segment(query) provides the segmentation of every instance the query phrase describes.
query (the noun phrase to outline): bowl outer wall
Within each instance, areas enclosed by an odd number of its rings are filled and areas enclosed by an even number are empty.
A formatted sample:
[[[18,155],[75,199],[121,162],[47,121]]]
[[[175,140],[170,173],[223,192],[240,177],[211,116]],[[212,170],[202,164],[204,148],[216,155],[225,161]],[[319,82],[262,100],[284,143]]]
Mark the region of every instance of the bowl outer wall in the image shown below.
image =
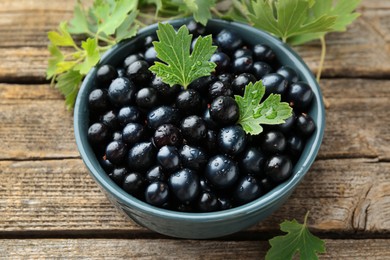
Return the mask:
[[[138,223],[154,231],[171,236],[185,238],[209,238],[218,237],[234,233],[251,226],[270,215],[285,202],[310,168],[319,150],[323,137],[325,125],[325,114],[321,91],[312,73],[303,61],[291,48],[274,37],[257,29],[241,23],[212,19],[208,23],[211,32],[226,29],[234,31],[247,42],[253,45],[259,43],[267,44],[274,50],[281,64],[290,66],[296,69],[302,81],[307,82],[312,88],[314,95],[314,99],[309,113],[316,123],[317,127],[316,131],[307,141],[300,159],[296,164],[293,170],[293,175],[290,179],[276,187],[265,195],[249,203],[232,209],[208,213],[187,213],[161,209],[145,203],[131,196],[121,189],[112,181],[101,167],[88,142],[87,136],[88,124],[88,96],[91,90],[95,88],[96,67],[92,69],[84,79],[77,98],[74,113],[74,129],[77,146],[84,162],[92,175],[110,200],[126,213],[129,217]],[[137,37],[120,43],[114,46],[103,55],[99,65],[106,64],[119,65],[127,55],[133,51],[135,45],[142,44],[141,38],[155,32],[157,28],[156,23],[139,31]],[[168,22],[175,26],[179,26],[188,22],[191,19],[181,19]]]

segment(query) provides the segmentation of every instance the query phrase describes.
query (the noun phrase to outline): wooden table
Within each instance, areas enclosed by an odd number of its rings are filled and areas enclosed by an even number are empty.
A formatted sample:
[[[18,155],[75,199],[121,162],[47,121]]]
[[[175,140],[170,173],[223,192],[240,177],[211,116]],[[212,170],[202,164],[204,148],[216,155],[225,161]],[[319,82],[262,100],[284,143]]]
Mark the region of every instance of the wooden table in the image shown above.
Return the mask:
[[[45,78],[45,71],[48,57],[46,33],[55,29],[60,21],[71,17],[74,1],[32,0],[1,0],[0,5],[0,237],[0,256],[8,259],[19,258],[94,258],[99,257],[126,258],[193,259],[197,258],[224,259],[229,258],[262,259],[269,247],[268,239],[280,233],[278,224],[285,219],[295,219],[302,221],[307,210],[311,212],[309,222],[312,231],[326,241],[327,253],[322,255],[321,259],[390,259],[390,33],[390,0],[364,0],[359,10],[363,14],[345,33],[328,35],[328,51],[321,88],[330,105],[327,111],[327,123],[323,145],[316,161],[306,178],[286,204],[266,220],[249,229],[225,238],[203,241],[174,239],[151,232],[131,222],[117,212],[90,177],[79,156],[73,134],[73,115],[65,109],[63,98],[56,89],[51,88]],[[296,49],[315,73],[320,55],[319,41]]]

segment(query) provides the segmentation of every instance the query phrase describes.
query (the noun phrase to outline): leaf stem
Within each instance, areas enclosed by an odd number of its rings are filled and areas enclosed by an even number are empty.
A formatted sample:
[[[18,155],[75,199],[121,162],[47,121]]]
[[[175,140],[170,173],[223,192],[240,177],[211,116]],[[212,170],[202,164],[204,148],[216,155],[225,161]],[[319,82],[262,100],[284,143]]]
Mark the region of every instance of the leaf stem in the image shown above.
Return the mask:
[[[251,21],[250,20],[247,14],[248,9],[247,9],[246,5],[243,5],[240,1],[236,0],[232,0],[233,5],[242,15],[247,21]]]
[[[304,224],[302,225],[307,226],[307,221],[310,211],[307,211],[307,212],[304,218]]]
[[[321,45],[321,56],[319,65],[316,78],[319,83],[321,76],[325,60],[326,54],[326,42],[325,37],[324,35],[320,37]]]
[[[218,10],[217,9],[217,8],[212,7],[211,10],[218,18],[220,18],[224,16],[225,15]]]

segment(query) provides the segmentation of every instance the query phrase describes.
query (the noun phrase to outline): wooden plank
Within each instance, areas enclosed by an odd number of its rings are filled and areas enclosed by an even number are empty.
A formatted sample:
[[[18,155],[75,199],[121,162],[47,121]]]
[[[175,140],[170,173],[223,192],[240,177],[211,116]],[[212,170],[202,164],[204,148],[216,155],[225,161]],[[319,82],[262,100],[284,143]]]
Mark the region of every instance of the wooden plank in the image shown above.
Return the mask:
[[[68,159],[70,160],[28,161],[0,161],[0,177],[2,181],[0,185],[0,233],[27,231],[42,232],[55,232],[64,231],[87,234],[91,231],[102,233],[115,231],[128,232],[145,232],[145,230],[128,220],[121,214],[117,213],[88,174],[80,159]],[[317,160],[305,179],[285,204],[269,218],[249,230],[256,232],[254,236],[277,232],[280,223],[285,219],[295,218],[302,221],[307,211],[311,212],[309,222],[310,227],[319,232],[335,232],[339,234],[369,233],[374,234],[390,232],[390,181],[388,177],[390,170],[390,163],[379,163],[371,160],[359,159],[345,159],[341,160]]]
[[[114,239],[109,240],[101,239],[95,239],[91,240],[85,239],[40,239],[30,240],[26,239],[18,240],[11,239],[1,241],[0,248],[3,257],[7,259],[23,258],[34,259],[73,258],[99,259],[103,258],[116,259],[263,259],[269,248],[268,241],[219,241],[205,240],[201,241],[191,240],[136,240]],[[343,240],[331,239],[325,239],[327,252],[320,255],[320,259],[349,259],[354,260],[363,259],[367,260],[372,259],[389,259],[390,253],[390,240],[382,239]]]
[[[390,107],[388,100],[390,96],[390,81],[380,80],[353,80],[338,79],[334,80],[324,80],[320,82],[325,96],[331,104],[327,111],[325,136],[319,156],[321,158],[336,158],[345,157],[354,158],[363,157],[378,158],[382,160],[390,160],[390,128],[390,118],[388,114]],[[79,155],[74,141],[72,115],[65,107],[63,99],[57,90],[53,89],[46,85],[16,85],[0,84],[0,134],[2,147],[9,147],[0,153],[0,159],[9,159],[16,158],[20,159],[43,158],[75,157]]]
[[[19,1],[4,0],[0,5],[0,58],[2,62],[0,66],[0,82],[11,82],[44,81],[46,65],[49,55],[46,47],[48,43],[46,35],[48,31],[55,29],[60,21],[68,19],[72,16],[73,0],[63,1],[59,4],[54,1],[31,1],[27,0]],[[323,76],[328,77],[339,76],[348,77],[388,77],[390,70],[390,12],[389,3],[385,1],[375,1],[365,0],[359,11],[363,14],[349,29],[346,33],[332,33],[327,38],[328,48],[326,61]],[[296,49],[303,57],[313,71],[317,71],[320,53],[320,43],[316,41]]]

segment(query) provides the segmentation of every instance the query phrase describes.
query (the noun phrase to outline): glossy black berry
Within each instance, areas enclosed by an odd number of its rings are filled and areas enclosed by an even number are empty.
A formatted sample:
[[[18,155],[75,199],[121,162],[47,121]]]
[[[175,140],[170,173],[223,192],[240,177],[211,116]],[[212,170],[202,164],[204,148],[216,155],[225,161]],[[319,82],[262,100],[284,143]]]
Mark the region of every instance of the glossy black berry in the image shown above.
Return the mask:
[[[200,93],[195,90],[191,89],[187,89],[179,93],[176,99],[176,106],[180,111],[182,114],[186,115],[195,114],[199,114],[202,110],[202,99]]]
[[[286,147],[286,139],[284,135],[281,132],[277,131],[270,131],[266,133],[263,136],[261,144],[261,148],[264,152],[271,153],[279,153],[284,151]]]
[[[91,125],[88,130],[88,140],[93,144],[100,144],[105,142],[109,136],[109,130],[107,126],[102,123],[95,123]]]
[[[245,175],[240,178],[233,193],[233,197],[235,202],[237,205],[241,205],[252,201],[256,199],[260,196],[262,192],[260,183],[258,182],[256,178],[250,175]]]
[[[245,88],[250,82],[254,83],[257,81],[256,77],[252,74],[248,73],[244,73],[239,75],[233,80],[232,84],[232,88],[235,95],[238,95],[243,96],[244,94]]]
[[[145,183],[145,181],[141,174],[137,172],[130,172],[132,173],[128,173],[124,178],[124,180],[122,186],[123,189],[130,194],[137,196],[139,194],[143,191]]]
[[[291,175],[293,166],[291,161],[287,156],[283,155],[276,155],[271,157],[270,157],[265,164],[265,172],[268,178],[269,178],[274,182],[276,183],[280,183],[288,179]]]
[[[209,96],[210,100],[212,100],[220,96],[233,96],[233,91],[231,85],[228,83],[224,83],[220,81],[216,81],[210,86],[209,91]]]
[[[90,111],[106,111],[109,106],[109,102],[108,93],[107,89],[95,89],[89,94],[88,103]]]
[[[261,179],[260,182],[263,192],[264,193],[266,193],[273,189],[275,185],[269,178],[265,177]]]
[[[298,115],[295,121],[295,125],[298,130],[301,134],[305,136],[309,136],[315,131],[316,127],[315,123],[311,116],[307,114],[303,113],[299,115]]]
[[[296,120],[295,114],[293,111],[292,114],[289,118],[286,119],[284,123],[277,125],[276,125],[272,128],[274,129],[281,132],[286,135],[290,133],[291,132],[293,127],[295,123],[295,118]]]
[[[207,76],[201,77],[193,81],[188,87],[188,89],[192,89],[197,91],[198,92],[202,95],[207,95],[208,91],[210,85],[218,79],[215,76],[211,75],[209,76]]]
[[[178,200],[184,203],[190,203],[196,199],[200,191],[199,177],[195,172],[187,168],[178,171],[172,174],[169,178],[168,182],[170,189],[175,196]]]
[[[227,53],[232,53],[236,50],[242,46],[242,39],[234,32],[224,29],[216,36],[216,42],[217,44],[222,50],[223,51]]]
[[[99,85],[103,87],[108,87],[113,80],[118,77],[118,74],[116,68],[108,64],[100,66],[96,73],[96,78],[98,85]]]
[[[239,163],[240,168],[243,173],[252,175],[256,176],[260,176],[264,173],[263,168],[266,157],[264,153],[259,149],[255,147],[248,147],[244,152]]]
[[[145,175],[145,178],[147,182],[151,183],[159,181],[166,181],[166,176],[161,166],[159,165],[157,165],[149,169]]]
[[[228,71],[230,66],[230,59],[228,55],[222,52],[218,52],[216,53],[215,53],[211,56],[210,61],[215,63],[217,65],[215,69],[217,73]]]
[[[153,137],[153,142],[155,146],[159,148],[166,145],[174,146],[178,146],[181,145],[182,141],[182,136],[180,130],[175,126],[171,124],[164,124],[160,126],[156,129],[156,130]]]
[[[198,23],[193,20],[192,20],[186,25],[188,29],[190,34],[191,34],[195,37],[201,35],[202,35],[206,32],[206,28],[202,24]]]
[[[210,128],[207,132],[207,135],[205,143],[203,146],[205,147],[210,154],[216,153],[218,149],[218,141],[217,134],[214,130],[210,130]]]
[[[219,208],[218,200],[215,194],[211,192],[207,192],[203,191],[199,196],[199,198],[197,202],[197,207],[199,211],[204,212],[208,212],[217,211]]]
[[[106,152],[106,156],[108,160],[115,164],[119,164],[123,162],[127,154],[127,149],[126,144],[120,141],[112,141],[107,145]]]
[[[292,68],[288,66],[282,66],[275,72],[283,76],[288,82],[288,84],[296,83],[297,82],[299,78],[297,72]]]
[[[218,202],[219,210],[225,210],[229,209],[233,207],[231,200],[226,197],[219,197],[217,198]]]
[[[156,152],[152,143],[150,142],[143,142],[135,144],[130,150],[129,150],[127,159],[128,165],[131,169],[138,171],[145,171],[155,164],[155,158]]]
[[[157,161],[162,168],[167,171],[170,172],[177,170],[180,168],[180,158],[179,153],[176,147],[172,146],[164,146],[159,149],[159,150],[157,154]]]
[[[287,80],[282,76],[279,74],[275,73],[271,73],[266,75],[262,78],[262,82],[266,89],[265,93],[265,97],[272,93],[276,94],[280,94],[283,95],[286,91],[288,84]]]
[[[206,138],[207,132],[207,128],[206,124],[202,118],[198,116],[194,115],[193,115],[183,119],[182,123],[180,128],[183,136],[188,142],[192,143],[196,143],[202,141]]]
[[[257,61],[263,61],[269,63],[275,62],[276,56],[273,50],[267,45],[262,44],[258,44],[254,46],[252,50],[254,59]]]
[[[111,130],[116,130],[119,126],[119,121],[117,115],[114,110],[110,110],[101,116],[100,121],[101,122],[107,126]]]
[[[138,123],[129,123],[123,128],[122,135],[122,141],[128,144],[134,144],[141,141],[142,138],[145,132],[144,126]]]
[[[227,157],[223,155],[217,155],[211,158],[210,158],[205,168],[204,174],[207,179],[211,184],[220,189],[225,189],[233,186],[239,177],[239,169],[236,163]]]
[[[158,39],[156,34],[151,34],[153,35],[149,35],[145,37],[144,42],[144,47],[147,48],[152,47],[153,45],[153,41],[157,41]]]
[[[149,69],[149,63],[143,60],[139,60],[132,63],[127,67],[126,74],[127,77],[134,82],[140,84],[140,83],[144,83],[151,80],[152,74],[150,70]]]
[[[143,61],[144,59],[143,54],[139,53],[135,53],[137,54],[132,54],[126,57],[123,63],[123,67],[127,70],[128,67],[133,63],[137,61]]]
[[[153,89],[157,90],[160,101],[165,104],[169,104],[173,102],[175,99],[177,94],[181,91],[181,87],[178,85],[173,85],[172,87],[165,83],[164,83],[160,77],[155,76],[151,82],[149,87],[155,88]]]
[[[144,54],[144,58],[150,65],[154,64],[155,61],[158,61],[157,54],[156,50],[155,50],[154,46],[152,46],[148,48]]]
[[[223,125],[227,125],[236,123],[239,117],[239,109],[238,105],[235,100],[231,97],[227,96],[220,96],[215,99],[212,102],[210,106],[210,113],[212,120],[213,120],[219,124]]]
[[[162,106],[157,108],[150,111],[147,116],[147,126],[153,129],[157,129],[160,126],[164,124],[174,124],[174,125],[178,124],[180,117],[178,110],[170,106]]]
[[[121,186],[124,180],[124,179],[128,172],[127,172],[126,168],[122,167],[120,168],[116,168],[112,170],[109,174],[109,176],[117,185]]]
[[[298,157],[301,153],[303,149],[304,145],[304,141],[303,138],[298,135],[292,135],[288,137],[286,141],[286,148],[290,155],[293,156],[294,159],[298,159]]]
[[[219,74],[217,78],[217,80],[218,80],[225,84],[231,84],[233,80],[234,77],[233,74],[227,73],[222,73],[224,74]]]
[[[121,106],[128,105],[133,98],[136,90],[135,86],[129,79],[125,78],[121,77],[123,78],[117,78],[111,82],[111,83],[108,90],[108,95],[110,100],[112,104],[119,107]]]
[[[120,125],[125,126],[129,123],[136,122],[140,122],[141,120],[141,114],[138,108],[134,106],[125,106],[127,107],[123,107],[119,110],[118,115],[117,117],[120,124]]]
[[[184,145],[180,151],[180,156],[183,167],[191,169],[197,171],[202,170],[205,165],[206,165],[208,158],[206,154],[203,149],[194,146]]]
[[[239,49],[238,49],[234,52],[233,56],[235,59],[243,57],[251,57],[252,59],[252,54],[253,54],[251,50],[247,48],[241,48]]]
[[[235,74],[239,74],[247,72],[251,72],[253,67],[253,61],[252,57],[244,56],[239,58],[238,58],[233,61],[232,68]]]
[[[244,151],[244,150],[246,146],[246,135],[244,131],[241,126],[237,125],[232,125],[234,126],[228,126],[223,128],[219,131],[218,138],[218,143],[219,149],[223,152],[227,154],[234,155],[236,155]]]
[[[168,202],[169,196],[169,189],[168,184],[164,182],[158,181],[159,182],[154,182],[148,185],[145,191],[145,198],[146,202],[150,204],[158,207],[163,205]]]
[[[312,90],[310,86],[307,83],[303,82],[298,82],[293,84],[288,88],[287,95],[287,102],[289,102],[290,106],[299,110],[301,110],[306,111],[311,103],[314,95]]]
[[[138,107],[142,108],[143,109],[149,109],[154,107],[158,105],[159,99],[157,90],[153,88],[142,88],[136,93],[135,97],[135,101]]]
[[[113,133],[112,136],[112,141],[122,141],[122,132],[117,131]]]
[[[265,75],[270,74],[273,70],[271,66],[268,63],[264,62],[258,61],[253,63],[252,72],[255,77],[259,80],[263,78]]]

